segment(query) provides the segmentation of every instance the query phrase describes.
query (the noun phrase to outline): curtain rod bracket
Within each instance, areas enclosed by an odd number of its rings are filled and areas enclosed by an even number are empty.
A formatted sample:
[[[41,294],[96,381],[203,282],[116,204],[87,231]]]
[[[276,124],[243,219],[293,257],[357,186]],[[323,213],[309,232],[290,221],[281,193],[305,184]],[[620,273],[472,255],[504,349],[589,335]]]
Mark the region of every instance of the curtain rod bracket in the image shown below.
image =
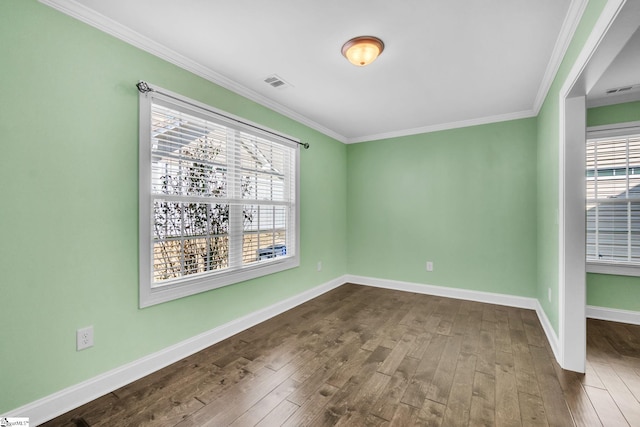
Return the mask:
[[[154,91],[152,90],[146,82],[142,81],[140,81],[140,82],[136,84],[136,86],[141,93],[146,93]]]

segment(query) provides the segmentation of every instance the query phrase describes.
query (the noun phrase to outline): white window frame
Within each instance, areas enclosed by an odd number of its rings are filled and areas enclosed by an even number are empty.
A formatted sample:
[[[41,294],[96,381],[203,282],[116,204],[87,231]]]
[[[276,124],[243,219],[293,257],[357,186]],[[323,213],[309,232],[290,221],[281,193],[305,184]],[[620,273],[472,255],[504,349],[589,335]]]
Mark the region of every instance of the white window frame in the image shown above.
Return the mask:
[[[587,128],[587,140],[622,137],[640,134],[640,121],[621,123],[591,127]],[[597,261],[586,259],[586,272],[591,273],[631,276],[640,277],[640,263],[636,264],[623,262],[601,261]],[[587,231],[585,228],[585,236]]]
[[[139,306],[142,308],[188,296],[297,267],[300,262],[300,211],[299,207],[300,193],[300,153],[299,140],[202,103],[164,89],[153,86],[151,91],[139,94],[139,112],[140,116],[139,129],[139,261]],[[186,113],[212,120],[238,130],[256,135],[294,149],[294,182],[295,188],[293,205],[294,209],[292,247],[287,247],[287,255],[228,269],[197,274],[192,277],[186,276],[158,286],[153,280],[153,233],[152,229],[154,222],[152,204],[151,162],[152,128],[151,121],[152,105],[154,101]],[[229,245],[238,244],[238,234],[234,242],[230,230]],[[259,204],[259,201],[248,199],[246,205]],[[234,221],[231,211],[229,223]]]

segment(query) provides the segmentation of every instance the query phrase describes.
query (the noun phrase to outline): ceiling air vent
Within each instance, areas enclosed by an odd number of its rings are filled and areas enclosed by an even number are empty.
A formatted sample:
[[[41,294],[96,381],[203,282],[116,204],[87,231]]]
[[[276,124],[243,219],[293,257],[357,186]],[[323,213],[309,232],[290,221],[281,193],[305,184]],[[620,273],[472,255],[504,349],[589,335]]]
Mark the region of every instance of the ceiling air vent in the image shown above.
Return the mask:
[[[264,79],[264,82],[275,88],[279,89],[283,89],[289,87],[291,87],[291,85],[275,74],[272,74]]]
[[[606,94],[612,94],[621,93],[629,91],[633,89],[639,89],[640,85],[628,85],[630,86],[626,86],[605,90]]]

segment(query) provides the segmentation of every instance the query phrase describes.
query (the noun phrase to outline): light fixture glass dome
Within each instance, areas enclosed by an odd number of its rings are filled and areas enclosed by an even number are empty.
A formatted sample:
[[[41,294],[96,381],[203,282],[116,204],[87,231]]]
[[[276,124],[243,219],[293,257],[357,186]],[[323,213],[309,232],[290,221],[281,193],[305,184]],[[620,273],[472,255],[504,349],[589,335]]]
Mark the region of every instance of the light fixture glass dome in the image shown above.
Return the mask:
[[[378,38],[371,36],[360,36],[347,41],[342,48],[342,54],[353,64],[357,66],[365,66],[371,63],[381,54],[384,49],[384,43]]]

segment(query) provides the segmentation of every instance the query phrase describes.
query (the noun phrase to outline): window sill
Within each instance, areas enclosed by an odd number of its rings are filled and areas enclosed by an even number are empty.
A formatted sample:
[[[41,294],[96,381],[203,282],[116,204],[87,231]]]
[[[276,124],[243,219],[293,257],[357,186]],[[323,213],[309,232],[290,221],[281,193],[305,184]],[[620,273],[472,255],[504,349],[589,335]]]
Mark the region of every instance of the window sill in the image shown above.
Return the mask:
[[[300,263],[298,255],[284,257],[275,261],[217,274],[200,276],[192,279],[188,278],[172,284],[162,286],[152,287],[148,285],[148,278],[144,286],[140,286],[139,307],[143,308],[204,292],[226,286],[231,285],[286,270],[298,267]],[[141,276],[141,283],[145,279]],[[148,272],[150,278],[151,272]]]
[[[586,267],[586,272],[589,273],[608,274],[612,275],[631,276],[640,277],[640,266],[636,265],[628,265],[607,263],[587,262]]]

